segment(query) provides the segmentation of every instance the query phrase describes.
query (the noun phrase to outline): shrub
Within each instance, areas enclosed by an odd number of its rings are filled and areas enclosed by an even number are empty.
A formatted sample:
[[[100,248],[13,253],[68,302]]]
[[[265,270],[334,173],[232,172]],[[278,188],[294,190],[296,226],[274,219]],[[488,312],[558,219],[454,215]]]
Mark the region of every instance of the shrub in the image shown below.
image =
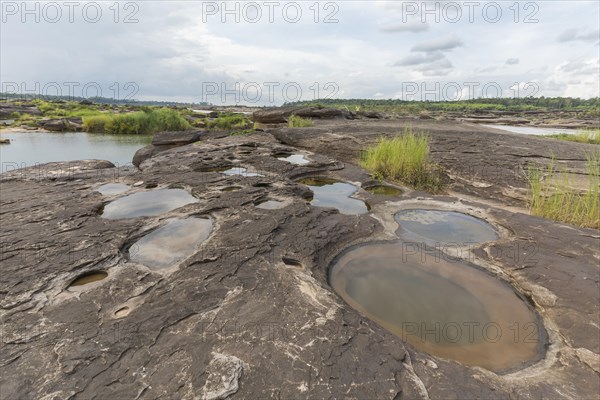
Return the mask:
[[[531,214],[561,222],[569,223],[583,227],[600,229],[600,213],[599,209],[600,199],[599,195],[600,179],[600,150],[587,155],[588,177],[588,189],[584,191],[573,188],[573,184],[566,173],[561,173],[556,170],[553,162],[545,167],[529,167],[527,173],[529,188],[529,209]]]
[[[389,179],[399,181],[418,189],[437,191],[441,189],[442,183],[436,168],[429,160],[429,139],[424,135],[413,133],[411,129],[405,129],[402,135],[390,139],[382,137],[377,144],[368,148],[362,152],[360,162],[363,167],[371,172],[376,179]]]
[[[251,126],[251,122],[241,114],[225,114],[227,115],[222,115],[213,120],[208,122],[207,126],[209,129],[224,130],[242,130],[250,126]]]
[[[163,109],[146,109],[142,111],[124,114],[104,114],[93,116],[83,117],[83,127],[86,132],[117,134],[122,134],[126,135],[131,134],[137,135],[152,134],[161,131],[178,131],[191,129],[191,125],[175,110],[161,108]]]
[[[600,128],[595,130],[586,130],[573,134],[560,133],[558,134],[547,135],[547,137],[562,140],[582,143],[595,144],[600,144]]]
[[[289,127],[292,128],[309,127],[313,126],[313,122],[311,119],[303,118],[299,116],[292,114],[289,119],[288,124]]]

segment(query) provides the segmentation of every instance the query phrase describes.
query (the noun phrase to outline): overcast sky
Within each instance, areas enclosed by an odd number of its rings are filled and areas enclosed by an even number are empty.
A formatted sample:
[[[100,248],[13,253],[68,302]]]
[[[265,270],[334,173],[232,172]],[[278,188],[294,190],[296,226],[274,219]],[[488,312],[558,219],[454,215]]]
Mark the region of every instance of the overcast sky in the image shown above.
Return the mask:
[[[227,2],[228,14],[224,13],[222,2],[160,1],[114,2],[79,3],[71,8],[63,3],[27,2],[28,14],[20,2],[2,1],[0,77],[4,91],[39,90],[52,95],[59,89],[65,94],[93,96],[98,88],[104,97],[189,101],[208,101],[214,104],[280,104],[285,100],[295,100],[301,90],[302,100],[319,97],[424,100],[448,100],[473,97],[524,96],[566,96],[586,98],[599,96],[600,55],[600,1],[564,1],[432,2],[389,1],[281,2]]]

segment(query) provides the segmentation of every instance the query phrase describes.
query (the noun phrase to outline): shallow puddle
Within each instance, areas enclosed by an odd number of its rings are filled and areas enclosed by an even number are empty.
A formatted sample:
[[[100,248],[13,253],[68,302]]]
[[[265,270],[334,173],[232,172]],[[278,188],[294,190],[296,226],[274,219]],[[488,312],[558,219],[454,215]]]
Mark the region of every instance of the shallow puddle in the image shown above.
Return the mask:
[[[275,200],[269,200],[264,202],[257,205],[256,207],[260,209],[270,210],[274,210],[283,208],[285,204],[284,202]]]
[[[236,176],[253,177],[264,176],[260,174],[255,172],[248,172],[247,168],[239,167],[233,167],[222,172],[226,175],[231,176]]]
[[[95,190],[105,196],[108,196],[120,194],[125,192],[129,190],[130,186],[125,184],[119,183],[110,183],[101,186]]]
[[[212,229],[212,222],[210,219],[196,218],[188,218],[186,219],[173,219],[169,221],[161,227],[153,231],[139,240],[130,247],[129,252],[130,260],[148,266],[149,268],[158,269],[167,268],[174,265],[195,253],[199,245],[209,237]]]
[[[450,211],[426,210],[407,210],[399,212],[395,214],[395,220],[400,226],[399,234],[406,239],[413,239],[421,241],[429,245],[455,243],[460,245],[477,244],[495,240],[499,238],[497,231],[489,224],[484,221],[466,214]]]
[[[84,274],[74,280],[68,287],[74,287],[81,286],[96,282],[105,279],[108,275],[108,273],[100,271],[99,272],[95,271],[97,272],[92,272]]]
[[[395,196],[399,195],[403,192],[399,189],[395,188],[391,186],[383,185],[373,185],[375,186],[370,186],[365,189],[367,191],[372,194],[376,195]]]
[[[544,346],[544,331],[534,313],[510,286],[467,264],[441,259],[413,247],[408,251],[401,242],[388,243],[375,243],[354,248],[341,255],[330,270],[330,282],[334,289],[349,305],[422,351],[441,357],[455,360],[467,365],[480,366],[496,372],[501,372],[520,367],[541,357]]]
[[[299,181],[301,183],[308,186],[314,194],[311,205],[319,207],[332,207],[338,209],[342,214],[353,215],[363,214],[368,212],[367,206],[363,201],[349,197],[357,191],[356,186],[346,183],[327,178],[306,178]]]
[[[305,158],[305,156],[301,154],[294,154],[287,157],[281,157],[277,159],[283,161],[284,161],[297,165],[305,165],[310,163],[311,161]]]
[[[195,203],[200,201],[184,190],[180,189],[161,189],[157,190],[136,193],[120,198],[111,202],[105,206],[102,214],[102,218],[113,219],[132,218],[146,216],[156,216],[178,208],[191,203]]]

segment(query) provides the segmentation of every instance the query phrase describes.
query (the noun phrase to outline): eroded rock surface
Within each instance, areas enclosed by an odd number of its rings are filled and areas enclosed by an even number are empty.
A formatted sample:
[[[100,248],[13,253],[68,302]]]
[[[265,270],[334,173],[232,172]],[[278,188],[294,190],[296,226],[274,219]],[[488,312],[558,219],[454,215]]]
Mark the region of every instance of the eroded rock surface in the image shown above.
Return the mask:
[[[451,196],[425,196],[407,189],[391,199],[360,190],[354,195],[374,206],[368,215],[342,215],[334,209],[311,207],[309,188],[295,181],[305,176],[326,176],[359,184],[372,184],[372,178],[352,163],[359,147],[383,134],[402,131],[399,121],[328,121],[310,129],[280,130],[248,136],[216,137],[163,151],[140,163],[140,169],[117,168],[106,162],[56,163],[43,166],[45,173],[31,169],[1,175],[2,272],[0,276],[2,336],[0,363],[1,398],[90,399],[232,399],[303,398],[416,399],[594,398],[600,390],[598,366],[600,313],[599,231],[558,224],[496,207],[486,200],[512,202],[502,192],[504,178],[487,178],[488,188],[471,187],[454,179],[455,191],[480,197],[480,203]],[[500,375],[419,352],[348,306],[328,285],[329,263],[347,247],[365,241],[393,239],[398,226],[392,218],[397,211],[417,205],[467,212],[504,228],[500,240],[472,248],[478,265],[510,283],[534,304],[548,332],[549,346],[543,360],[510,374]],[[532,138],[521,139],[457,125],[433,129],[433,155],[450,169],[497,163],[498,168],[511,168],[516,159],[549,157],[549,151]],[[213,232],[194,254],[168,270],[157,271],[127,260],[126,251],[138,235],[172,218],[212,218]],[[127,195],[150,188],[187,190],[199,201],[156,216],[116,220],[103,219],[99,213],[108,200],[94,189],[111,181],[131,185]],[[580,148],[574,144],[551,144],[559,159],[572,168],[582,167]],[[94,271],[105,271],[108,277],[72,291],[66,289],[77,277]],[[297,153],[299,148],[310,151],[311,164],[299,166],[277,159],[281,153]],[[260,172],[260,176],[227,176],[221,172],[236,166]],[[255,205],[272,198],[287,202],[282,209],[260,210]],[[483,146],[496,148],[491,156]]]

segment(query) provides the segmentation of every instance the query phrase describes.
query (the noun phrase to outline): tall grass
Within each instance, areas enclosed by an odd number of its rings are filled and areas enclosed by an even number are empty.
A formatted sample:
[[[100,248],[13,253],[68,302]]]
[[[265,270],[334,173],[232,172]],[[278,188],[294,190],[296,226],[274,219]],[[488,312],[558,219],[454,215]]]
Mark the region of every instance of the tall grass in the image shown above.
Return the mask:
[[[399,181],[418,189],[437,191],[441,188],[442,183],[436,168],[429,160],[429,139],[425,135],[413,133],[412,129],[408,128],[404,130],[402,135],[392,138],[381,137],[376,145],[369,147],[362,152],[360,162],[363,167],[371,172],[376,179],[389,179]]]
[[[313,126],[313,122],[311,119],[305,118],[292,114],[289,118],[288,122],[288,126],[291,128],[309,127]]]
[[[600,190],[600,151],[596,151],[587,155],[588,188],[584,191],[573,188],[573,183],[566,173],[557,171],[554,162],[545,167],[530,167],[527,172],[530,192],[529,199],[529,208],[531,214],[558,221],[585,227],[600,229],[600,199],[599,194]]]
[[[190,129],[191,125],[177,111],[169,109],[162,108],[160,109],[149,109],[137,112],[122,114],[106,114],[83,117],[83,129],[87,132],[98,133],[121,134],[130,134],[135,135],[152,134],[161,131],[178,131]]]
[[[241,114],[226,114],[219,116],[212,121],[208,122],[207,126],[209,129],[222,130],[242,130],[252,126],[252,122]]]
[[[547,135],[547,137],[562,140],[582,143],[595,144],[600,144],[600,129],[596,129],[592,130],[584,130],[575,134],[569,134],[563,133]]]

